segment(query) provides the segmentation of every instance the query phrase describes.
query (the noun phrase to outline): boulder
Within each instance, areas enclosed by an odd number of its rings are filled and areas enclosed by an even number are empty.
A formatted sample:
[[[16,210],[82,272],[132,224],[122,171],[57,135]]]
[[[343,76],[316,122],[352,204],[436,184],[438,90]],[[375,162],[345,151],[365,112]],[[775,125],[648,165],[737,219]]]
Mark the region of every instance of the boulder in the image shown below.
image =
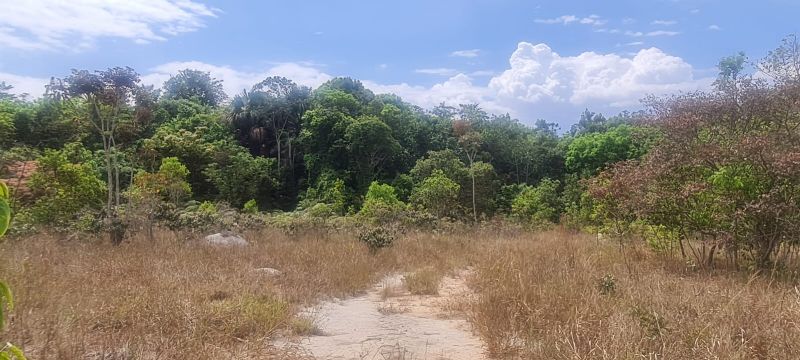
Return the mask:
[[[248,241],[243,238],[232,233],[228,231],[223,231],[223,232],[212,234],[204,237],[204,243],[208,245],[216,246],[229,247],[242,247],[248,245]]]
[[[279,270],[272,268],[267,267],[265,268],[257,268],[253,270],[255,273],[269,277],[276,277],[282,275],[283,273]]]

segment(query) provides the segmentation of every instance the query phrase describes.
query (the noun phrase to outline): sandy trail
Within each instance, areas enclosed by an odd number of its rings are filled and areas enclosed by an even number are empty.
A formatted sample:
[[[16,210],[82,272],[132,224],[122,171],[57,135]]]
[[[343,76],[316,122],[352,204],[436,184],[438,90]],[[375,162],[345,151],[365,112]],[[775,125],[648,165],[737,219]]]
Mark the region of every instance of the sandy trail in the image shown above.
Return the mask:
[[[313,317],[322,335],[297,339],[284,345],[294,347],[318,359],[364,359],[397,360],[484,359],[481,341],[471,333],[469,325],[464,319],[457,316],[457,311],[448,310],[471,294],[464,281],[465,271],[456,275],[443,277],[438,295],[424,296],[410,295],[402,286],[402,275],[390,276],[361,296],[344,300],[327,302],[305,311],[305,316]]]

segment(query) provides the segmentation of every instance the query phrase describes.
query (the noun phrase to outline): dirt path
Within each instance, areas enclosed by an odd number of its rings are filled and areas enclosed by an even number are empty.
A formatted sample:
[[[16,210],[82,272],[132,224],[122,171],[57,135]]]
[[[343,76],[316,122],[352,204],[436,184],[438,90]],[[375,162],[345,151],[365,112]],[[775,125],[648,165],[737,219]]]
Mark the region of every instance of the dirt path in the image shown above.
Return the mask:
[[[464,272],[455,276],[447,276],[442,279],[438,295],[426,296],[410,295],[402,286],[402,275],[390,276],[362,296],[341,301],[327,302],[306,311],[306,315],[314,318],[321,335],[303,338],[287,344],[319,359],[366,359],[395,360],[484,359],[481,341],[470,332],[469,324],[454,311],[454,306],[471,294],[464,282]]]

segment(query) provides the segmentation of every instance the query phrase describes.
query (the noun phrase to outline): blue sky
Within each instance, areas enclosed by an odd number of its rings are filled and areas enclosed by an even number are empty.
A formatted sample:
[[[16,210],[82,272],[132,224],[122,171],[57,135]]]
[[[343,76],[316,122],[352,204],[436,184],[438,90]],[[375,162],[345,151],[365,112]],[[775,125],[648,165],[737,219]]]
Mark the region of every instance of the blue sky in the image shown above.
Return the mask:
[[[786,35],[797,32],[800,1],[645,0],[595,1],[448,0],[366,1],[257,1],[155,0],[126,1],[72,0],[0,0],[5,15],[0,18],[0,79],[17,86],[17,90],[39,96],[48,77],[66,75],[71,68],[100,69],[124,64],[139,70],[145,82],[158,85],[179,70],[188,66],[205,70],[224,80],[231,95],[269,75],[282,75],[313,87],[333,76],[351,76],[362,80],[376,92],[393,92],[426,108],[438,103],[480,102],[489,112],[508,112],[529,124],[541,117],[567,128],[585,107],[611,115],[623,109],[639,109],[638,99],[647,94],[662,94],[706,88],[712,80],[719,58],[741,50],[755,59],[762,57]]]

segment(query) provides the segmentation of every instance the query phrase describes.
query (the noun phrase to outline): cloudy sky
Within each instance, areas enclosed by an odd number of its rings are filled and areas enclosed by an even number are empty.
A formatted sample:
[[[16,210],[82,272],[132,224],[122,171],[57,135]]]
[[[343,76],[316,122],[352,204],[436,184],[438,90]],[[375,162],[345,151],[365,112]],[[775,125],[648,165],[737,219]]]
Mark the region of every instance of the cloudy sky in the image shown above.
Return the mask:
[[[273,1],[171,0],[25,0],[0,0],[0,80],[16,86],[16,91],[39,96],[50,76],[66,76],[71,68],[98,69],[121,65],[135,67],[146,83],[159,85],[178,70],[189,68],[205,70],[224,81],[226,91],[232,95],[270,75],[283,75],[307,86],[316,86],[334,76],[355,76],[376,92],[392,92],[426,108],[442,102],[451,104],[478,102],[490,112],[511,114],[530,124],[540,117],[568,128],[585,108],[608,114],[639,108],[639,99],[648,94],[661,94],[702,89],[711,83],[718,59],[742,50],[755,60],[778,45],[783,36],[799,31],[800,0],[614,0],[600,1],[468,0],[342,1],[318,0]]]

